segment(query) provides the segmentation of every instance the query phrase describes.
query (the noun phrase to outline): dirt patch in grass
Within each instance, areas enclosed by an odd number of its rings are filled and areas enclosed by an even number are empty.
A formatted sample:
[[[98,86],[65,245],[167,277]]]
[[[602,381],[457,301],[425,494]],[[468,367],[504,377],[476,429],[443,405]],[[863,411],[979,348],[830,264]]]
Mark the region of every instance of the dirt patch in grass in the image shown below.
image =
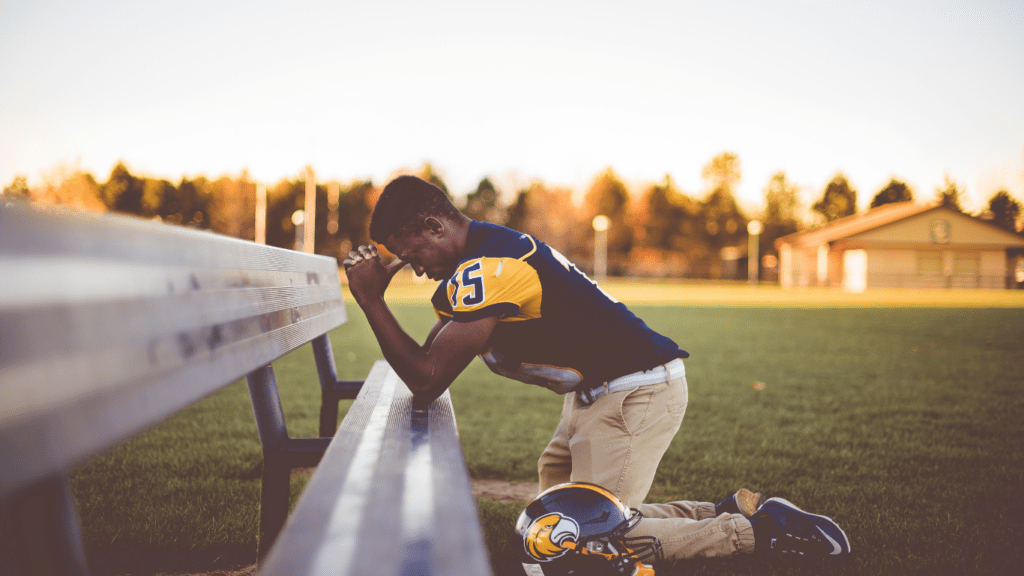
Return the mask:
[[[517,502],[530,503],[539,493],[539,486],[537,482],[512,481],[502,480],[474,479],[472,481],[474,496],[480,498],[506,503]]]

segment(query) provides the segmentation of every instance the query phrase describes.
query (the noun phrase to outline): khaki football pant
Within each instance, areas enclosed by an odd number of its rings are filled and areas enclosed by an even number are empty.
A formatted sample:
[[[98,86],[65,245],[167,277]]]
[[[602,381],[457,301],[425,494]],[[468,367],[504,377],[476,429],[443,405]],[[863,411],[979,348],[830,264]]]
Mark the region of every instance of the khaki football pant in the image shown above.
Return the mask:
[[[752,552],[754,544],[752,527],[744,516],[726,514],[716,517],[712,503],[682,501],[663,504],[642,504],[652,485],[660,461],[680,426],[689,399],[685,372],[680,361],[669,368],[669,381],[604,395],[588,406],[573,393],[566,394],[560,422],[552,439],[538,460],[540,491],[565,482],[587,481],[601,485],[616,494],[625,505],[638,508],[645,518],[627,536],[654,536],[660,539],[666,558],[710,557]]]

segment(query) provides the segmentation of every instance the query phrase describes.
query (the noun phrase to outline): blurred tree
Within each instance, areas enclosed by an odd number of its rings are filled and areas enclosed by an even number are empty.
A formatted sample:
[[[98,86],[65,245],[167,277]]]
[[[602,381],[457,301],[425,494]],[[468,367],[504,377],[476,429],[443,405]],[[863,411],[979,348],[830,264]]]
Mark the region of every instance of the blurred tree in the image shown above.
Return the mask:
[[[74,167],[59,165],[44,176],[43,183],[30,191],[30,197],[33,201],[43,204],[57,204],[89,211],[106,211],[106,207],[100,198],[100,187],[93,176]]]
[[[1017,233],[1019,230],[1017,222],[1021,214],[1021,205],[1004,190],[1000,190],[989,199],[988,206],[988,213],[991,214],[991,222],[997,226],[1011,232]]]
[[[522,231],[528,214],[528,202],[529,188],[518,191],[516,199],[508,208],[504,225],[515,230]]]
[[[18,197],[25,199],[29,199],[30,195],[30,191],[27,182],[27,176],[18,175],[13,178],[11,183],[3,189],[3,195]]]
[[[572,200],[572,191],[566,188],[548,186],[540,182],[534,182],[520,192],[516,202],[509,209],[510,218],[506,225],[515,229],[532,235],[556,249],[575,261],[582,262],[581,257],[589,258],[586,254],[587,241],[592,235],[592,229],[589,221],[584,223],[578,216],[578,211]]]
[[[704,225],[705,238],[712,254],[717,254],[721,248],[742,244],[745,240],[747,219],[739,209],[734,197],[734,190],[741,178],[741,167],[737,155],[731,152],[722,152],[702,168],[702,176],[709,191],[701,206],[701,212]]]
[[[445,193],[451,199],[451,193],[441,177],[430,163],[426,163],[418,175],[421,178],[433,184],[445,192]]]
[[[629,274],[644,276],[681,276],[689,272],[691,262],[707,260],[707,252],[703,239],[700,204],[679,190],[668,174],[663,182],[649,187],[642,197],[634,221],[636,242],[630,256]]]
[[[829,183],[826,187],[821,198],[813,205],[812,209],[823,217],[824,222],[828,223],[840,218],[856,214],[856,190],[852,188],[844,174],[838,173]]]
[[[123,162],[119,161],[113,168],[107,181],[100,188],[101,198],[108,209],[124,213],[139,215],[144,215],[142,199],[144,194],[144,181],[133,176]]]
[[[338,230],[333,234],[328,231],[328,184],[316,185],[316,218],[315,241],[316,253],[338,257],[344,255],[355,246],[370,243],[368,232],[369,216],[380,191],[374,188],[371,181],[358,181],[339,187],[338,206]],[[267,189],[267,244],[292,249],[295,244],[296,226],[292,219],[294,213],[305,208],[305,170],[294,180],[284,179]]]
[[[711,248],[715,250],[728,246],[739,245],[746,237],[746,228],[747,219],[738,206],[732,193],[726,189],[719,188],[712,191],[701,205],[701,211],[705,225],[706,238]]]
[[[633,226],[630,217],[630,195],[625,185],[610,167],[594,179],[584,197],[583,216],[579,233],[589,237],[591,246],[593,238],[592,219],[598,215],[606,215],[610,220],[607,245],[608,249],[609,273],[620,273],[634,242]]]
[[[476,190],[467,195],[465,207],[462,210],[465,215],[473,219],[483,221],[500,224],[503,220],[502,210],[498,205],[498,194],[491,180],[485,177],[479,183]]]
[[[734,193],[736,184],[740,181],[742,174],[740,162],[736,154],[728,151],[719,154],[706,164],[702,169],[702,177],[705,181],[706,186],[711,190],[723,190],[728,191],[730,195]]]
[[[291,219],[295,211],[303,209],[305,194],[305,176],[304,172],[296,180],[283,179],[267,189],[267,244],[291,250],[295,244],[295,225]]]
[[[339,255],[347,253],[352,247],[370,243],[368,228],[372,205],[380,191],[375,189],[371,181],[355,181],[340,190],[338,214],[339,224],[337,250]]]
[[[210,195],[204,220],[204,212],[199,210],[190,214],[194,225],[201,225],[205,222],[210,229],[219,233],[248,240],[255,240],[255,183],[244,169],[238,178],[223,176],[210,183]]]
[[[911,189],[904,183],[893,177],[888,184],[881,190],[876,195],[871,201],[870,208],[874,208],[885,204],[912,201],[913,195]]]
[[[141,210],[141,215],[148,217],[158,216],[162,216],[163,206],[167,198],[173,196],[173,190],[174,186],[168,181],[155,179],[145,178],[142,183]]]
[[[942,206],[961,212],[963,211],[960,205],[961,190],[956,182],[950,178],[950,176],[947,172],[944,176],[944,181],[942,186],[936,189],[936,198]]]
[[[760,254],[777,254],[774,244],[776,239],[798,231],[802,226],[799,213],[798,187],[789,181],[784,171],[779,171],[773,175],[765,189],[765,210],[762,222],[764,229],[759,239]]]
[[[173,187],[164,190],[164,195],[159,214],[163,221],[169,223],[205,227],[209,226],[210,219],[208,215],[213,193],[212,185],[203,175],[191,180],[183,177],[177,187]],[[197,213],[201,215],[197,224]]]
[[[666,175],[662,183],[651,186],[645,194],[641,203],[641,212],[638,216],[638,244],[644,247],[672,251],[686,251],[692,247],[701,234],[699,227],[700,208],[698,203],[680,191],[670,177]]]

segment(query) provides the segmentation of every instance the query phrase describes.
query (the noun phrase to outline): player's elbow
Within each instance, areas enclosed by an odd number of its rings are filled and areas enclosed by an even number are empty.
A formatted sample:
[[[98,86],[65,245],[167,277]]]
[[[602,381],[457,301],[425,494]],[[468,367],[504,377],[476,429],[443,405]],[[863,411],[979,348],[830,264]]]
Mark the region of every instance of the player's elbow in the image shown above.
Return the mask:
[[[424,395],[432,389],[431,377],[430,370],[419,367],[410,367],[404,370],[396,370],[408,389],[417,397]]]
[[[444,375],[435,373],[432,369],[429,373],[423,374],[417,374],[418,378],[414,378],[411,382],[406,383],[408,387],[413,394],[417,401],[430,402],[442,395],[452,382],[452,379]]]
[[[443,394],[444,389],[439,390],[435,389],[421,389],[419,390],[413,390],[413,399],[414,407],[419,407],[424,408],[436,399]]]
[[[406,382],[406,385],[412,393],[414,398],[414,405],[422,406],[424,407],[443,394],[447,386],[442,386],[432,385],[428,382],[418,385]]]

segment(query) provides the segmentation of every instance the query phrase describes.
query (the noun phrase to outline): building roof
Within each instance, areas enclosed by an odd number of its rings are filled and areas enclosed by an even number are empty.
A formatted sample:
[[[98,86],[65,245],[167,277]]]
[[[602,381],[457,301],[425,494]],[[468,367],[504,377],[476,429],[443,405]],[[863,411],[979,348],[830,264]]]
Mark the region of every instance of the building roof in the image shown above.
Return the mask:
[[[953,210],[940,204],[918,204],[910,201],[886,204],[868,211],[839,219],[816,228],[801,231],[776,239],[776,247],[786,244],[797,246],[815,246],[843,239],[932,211],[947,211],[994,228],[1005,234],[1011,234],[989,222]],[[1011,235],[1017,242],[1011,241],[1012,245],[1020,245],[1021,239],[1015,235]]]

